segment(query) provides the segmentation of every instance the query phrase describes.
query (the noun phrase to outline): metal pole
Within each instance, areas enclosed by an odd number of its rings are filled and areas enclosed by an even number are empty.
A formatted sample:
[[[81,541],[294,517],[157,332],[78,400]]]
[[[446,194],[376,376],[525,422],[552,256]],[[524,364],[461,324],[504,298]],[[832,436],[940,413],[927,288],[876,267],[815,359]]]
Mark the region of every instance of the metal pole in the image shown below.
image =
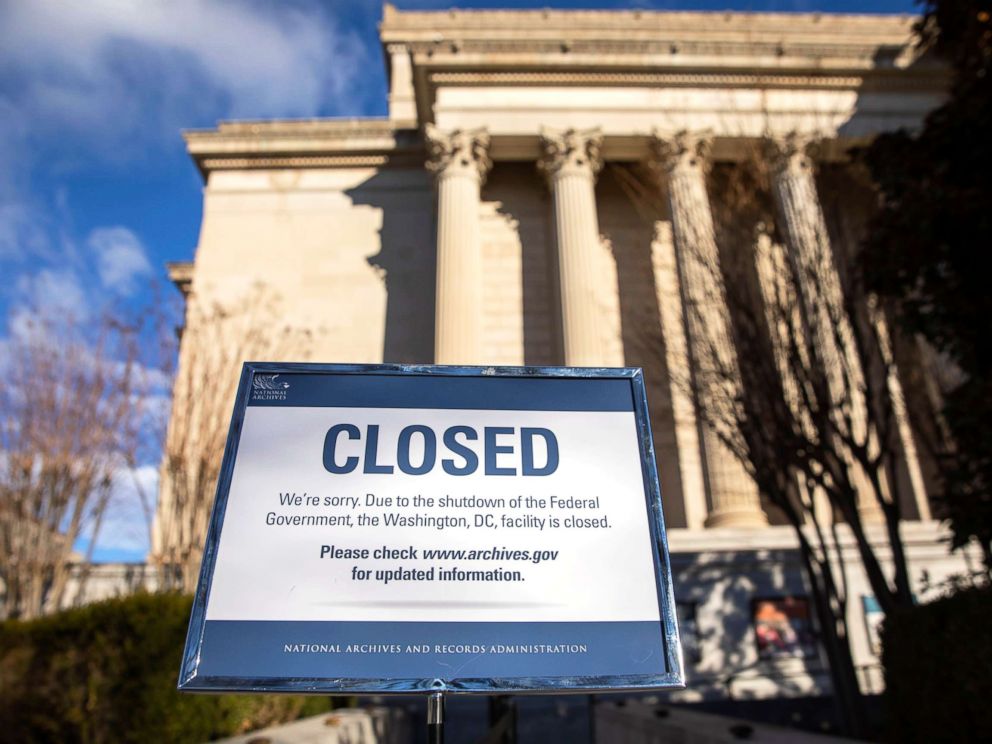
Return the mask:
[[[587,722],[588,726],[589,744],[596,744],[595,708],[595,695],[590,693],[587,697],[587,713],[588,717]]]
[[[427,740],[428,744],[443,744],[444,738],[444,700],[442,692],[432,692],[428,698],[427,717]]]
[[[486,739],[487,744],[516,744],[516,711],[515,704],[510,696],[504,695],[489,696],[489,733]]]

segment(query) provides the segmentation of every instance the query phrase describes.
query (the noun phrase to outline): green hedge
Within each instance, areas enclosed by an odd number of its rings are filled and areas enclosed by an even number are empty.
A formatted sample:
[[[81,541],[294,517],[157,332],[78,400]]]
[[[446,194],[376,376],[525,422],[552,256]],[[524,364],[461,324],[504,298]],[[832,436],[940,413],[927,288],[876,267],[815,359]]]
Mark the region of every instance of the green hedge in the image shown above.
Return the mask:
[[[885,700],[887,737],[891,742],[986,741],[992,739],[992,589],[966,589],[946,598],[893,614],[886,621],[883,628],[883,662],[886,680]]]
[[[114,599],[29,622],[8,621],[0,624],[0,742],[96,744],[106,742],[203,742],[330,709],[332,700],[323,697],[210,695],[179,694],[175,689],[191,604],[189,597],[172,594],[142,594],[120,599]]]

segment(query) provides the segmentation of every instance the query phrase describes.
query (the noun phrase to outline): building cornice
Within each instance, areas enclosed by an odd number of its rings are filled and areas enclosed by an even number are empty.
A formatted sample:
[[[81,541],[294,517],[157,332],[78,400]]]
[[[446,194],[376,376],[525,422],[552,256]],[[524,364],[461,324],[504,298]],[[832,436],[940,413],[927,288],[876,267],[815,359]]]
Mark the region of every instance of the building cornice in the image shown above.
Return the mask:
[[[946,87],[947,71],[917,48],[913,40],[914,16],[706,12],[499,10],[404,12],[386,4],[380,30],[386,56],[408,59],[409,97],[415,107],[417,121],[412,121],[413,107],[397,119],[327,119],[227,122],[210,131],[189,131],[184,134],[188,149],[204,177],[216,170],[303,168],[349,168],[422,165],[425,155],[421,127],[434,123],[441,90],[456,88],[690,88],[720,90],[773,90],[907,93],[910,101],[918,93],[939,95]],[[535,154],[536,132],[492,131],[494,157],[516,159]],[[642,130],[607,132],[607,157],[622,160],[638,157],[644,151]]]
[[[883,48],[902,56],[903,67],[913,59],[913,27],[918,17],[909,15],[789,13],[550,10],[493,10],[405,12],[386,4],[380,30],[383,44],[405,44],[412,52],[513,53],[546,54],[638,55],[664,53],[703,53],[763,55],[780,55],[795,50],[808,59],[826,56],[870,57]]]
[[[190,261],[179,261],[177,262],[167,262],[166,266],[169,279],[177,288],[185,299],[191,291],[194,271],[194,262]]]
[[[454,30],[472,30],[488,34],[501,33],[510,38],[521,30],[536,34],[558,31],[571,31],[600,36],[615,33],[653,34],[686,31],[713,34],[730,33],[745,27],[748,33],[807,33],[819,36],[830,33],[874,36],[910,33],[917,16],[910,14],[867,14],[716,11],[620,10],[560,10],[548,9],[518,10],[498,9],[419,11],[403,11],[388,3],[384,7],[380,30],[384,38],[392,40],[397,34],[418,32],[430,34]]]
[[[188,151],[204,176],[214,170],[257,168],[377,167],[390,162],[398,164],[412,158],[420,162],[423,158],[422,145],[415,131],[397,128],[396,123],[383,119],[314,119],[310,120],[294,120],[223,122],[214,130],[191,130],[183,133]]]
[[[947,70],[915,43],[916,16],[725,12],[493,10],[406,12],[386,5],[380,31],[384,49],[409,53],[416,111],[421,124],[435,121],[436,104],[443,88],[546,87],[778,89],[935,94],[947,89]]]

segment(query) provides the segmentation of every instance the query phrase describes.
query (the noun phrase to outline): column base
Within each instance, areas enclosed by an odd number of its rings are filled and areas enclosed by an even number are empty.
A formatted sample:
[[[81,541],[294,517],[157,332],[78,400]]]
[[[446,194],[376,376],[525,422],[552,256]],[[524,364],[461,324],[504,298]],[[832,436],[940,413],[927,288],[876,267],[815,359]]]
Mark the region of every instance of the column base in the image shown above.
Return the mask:
[[[765,515],[760,509],[747,508],[728,509],[712,512],[704,522],[704,527],[708,528],[727,527],[735,527],[756,528],[768,526],[768,521]]]

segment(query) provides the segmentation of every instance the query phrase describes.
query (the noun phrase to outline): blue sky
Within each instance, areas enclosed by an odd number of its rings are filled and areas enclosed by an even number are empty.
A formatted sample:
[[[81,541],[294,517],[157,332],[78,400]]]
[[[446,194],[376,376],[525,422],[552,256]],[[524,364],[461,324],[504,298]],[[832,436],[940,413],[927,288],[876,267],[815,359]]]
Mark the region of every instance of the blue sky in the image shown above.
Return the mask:
[[[222,0],[92,0],[70,3],[47,0],[21,0],[0,4],[0,305],[1,341],[28,306],[55,307],[83,317],[108,304],[143,307],[163,296],[177,300],[166,284],[164,262],[193,259],[201,213],[201,179],[186,154],[180,131],[212,126],[221,119],[248,118],[386,115],[385,75],[376,30],[382,3],[363,0],[228,1]],[[911,13],[917,6],[904,0],[876,0],[869,4],[848,0],[704,0],[700,2],[463,2],[458,7],[569,7]],[[145,529],[130,489],[122,485],[95,556],[102,560],[140,559],[148,549]],[[146,485],[154,487],[157,453],[149,452],[138,475]],[[398,1],[402,9],[439,9],[449,3]]]

